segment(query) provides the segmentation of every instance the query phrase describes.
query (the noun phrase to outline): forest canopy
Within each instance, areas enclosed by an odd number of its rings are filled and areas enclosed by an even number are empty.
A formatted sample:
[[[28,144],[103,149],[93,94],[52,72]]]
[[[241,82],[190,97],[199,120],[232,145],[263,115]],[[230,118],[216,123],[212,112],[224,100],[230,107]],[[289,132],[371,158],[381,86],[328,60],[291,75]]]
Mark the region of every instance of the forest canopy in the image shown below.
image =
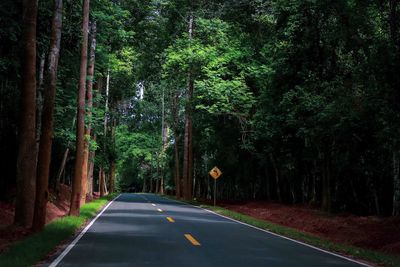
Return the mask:
[[[224,174],[218,181],[218,198],[233,200],[256,199],[271,200],[286,203],[306,203],[330,212],[351,212],[356,214],[398,216],[400,211],[400,8],[397,0],[377,1],[347,0],[343,1],[283,0],[190,1],[182,0],[102,0],[98,1],[40,0],[37,7],[33,1],[3,0],[0,5],[0,101],[1,199],[21,203],[31,201],[32,205],[25,205],[25,212],[33,209],[36,191],[37,208],[48,189],[64,184],[72,187],[71,214],[80,213],[78,204],[93,196],[93,192],[124,191],[167,193],[186,199],[198,198],[209,199],[213,194],[212,180],[207,173],[217,165]],[[33,211],[31,215],[19,220],[25,224],[32,223]],[[21,190],[30,193],[31,199],[21,198]],[[31,159],[30,165],[23,163],[28,154]],[[51,157],[45,161],[41,152]],[[29,41],[34,37],[34,47]]]

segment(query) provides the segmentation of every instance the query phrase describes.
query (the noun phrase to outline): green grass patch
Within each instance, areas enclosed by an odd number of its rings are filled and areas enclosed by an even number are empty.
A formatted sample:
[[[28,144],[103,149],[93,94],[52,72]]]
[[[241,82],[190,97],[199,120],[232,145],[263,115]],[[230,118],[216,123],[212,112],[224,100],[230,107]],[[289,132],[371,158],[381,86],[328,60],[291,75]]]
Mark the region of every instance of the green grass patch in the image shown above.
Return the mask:
[[[366,261],[375,264],[391,267],[396,267],[400,266],[400,257],[362,248],[335,243],[330,241],[295,229],[272,223],[268,221],[262,220],[217,206],[205,205],[195,201],[182,201],[184,202],[214,211],[214,212],[231,218],[280,235],[306,243],[322,249],[344,255],[349,257]],[[167,197],[176,200],[176,197],[166,196]]]
[[[34,234],[22,240],[17,242],[7,249],[4,253],[0,255],[0,266],[20,267],[31,266],[43,259],[58,245],[75,234],[75,233],[86,221],[90,219],[110,200],[116,196],[114,195],[108,195],[108,196],[95,200],[82,206],[79,217],[69,216],[57,219],[45,226],[43,231]]]

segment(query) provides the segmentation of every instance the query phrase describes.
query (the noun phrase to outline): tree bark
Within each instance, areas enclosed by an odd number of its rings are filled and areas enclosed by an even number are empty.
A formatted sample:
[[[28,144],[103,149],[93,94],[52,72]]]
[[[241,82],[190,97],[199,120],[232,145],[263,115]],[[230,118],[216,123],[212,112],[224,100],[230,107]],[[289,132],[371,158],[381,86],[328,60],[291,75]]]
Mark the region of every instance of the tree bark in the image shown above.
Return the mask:
[[[95,151],[90,151],[89,153],[89,157],[88,177],[88,187],[87,191],[88,193],[89,199],[92,199],[93,197],[94,177],[94,167]],[[96,94],[100,94],[103,84],[103,77],[99,77],[96,85],[97,89],[95,92]],[[90,133],[94,136],[91,138],[94,142],[97,139],[96,134]],[[97,106],[96,101],[94,104],[92,98],[92,103],[93,107],[96,107]]]
[[[192,123],[192,101],[194,88],[194,84],[192,72],[191,68],[189,66],[187,85],[187,103],[185,113],[185,125],[184,142],[183,165],[183,175],[182,173],[183,181],[183,195],[184,199],[189,200],[192,198],[193,176],[193,161],[192,128],[193,128]],[[189,21],[189,41],[193,40],[192,39],[193,29],[193,14],[190,14]]]
[[[38,79],[39,77],[39,79],[37,87],[37,93],[36,98],[37,96],[36,103],[36,135],[37,149],[37,153],[39,150],[39,146],[41,130],[42,111],[43,101],[43,89],[42,89],[44,77],[45,59],[46,56],[44,52],[43,53],[40,59],[39,72]]]
[[[331,212],[331,192],[330,188],[331,180],[331,160],[329,147],[326,144],[326,147],[324,153],[323,171],[322,184],[322,209],[327,212]]]
[[[104,140],[106,137],[107,132],[108,116],[108,112],[109,106],[108,108],[109,100],[109,95],[110,77],[110,70],[107,71],[106,84],[106,92],[105,105],[105,109],[104,126]]]
[[[103,168],[100,168],[99,173],[99,193],[100,197],[104,196],[104,172]]]
[[[177,198],[181,198],[182,196],[182,186],[180,168],[179,142],[178,130],[179,118],[179,93],[176,93],[174,97],[172,102],[173,102],[171,111],[173,118],[172,129],[174,137],[174,142],[175,162],[175,172],[174,176],[175,188],[175,193]]]
[[[178,135],[176,129],[173,130],[174,134],[174,142],[175,160],[175,191],[177,199],[182,197],[181,186],[180,167],[180,161],[178,139]]]
[[[55,187],[57,192],[59,189],[59,188],[61,181],[61,177],[65,170],[65,167],[69,152],[69,149],[68,146],[64,153],[62,161],[57,175],[56,185]]]
[[[103,171],[103,179],[104,191],[104,195],[107,195],[108,194],[107,183],[107,179],[108,181],[107,177],[106,172]]]
[[[271,162],[272,163],[275,174],[276,187],[276,191],[279,203],[280,202],[282,202],[282,200],[280,186],[280,173],[277,165],[276,162],[275,158],[271,152],[269,155]]]
[[[57,193],[58,193],[60,182],[61,184],[61,177],[63,174],[64,172],[64,178],[65,178],[65,167],[68,156],[70,149],[70,142],[68,142],[66,150],[65,150],[62,162],[58,172],[57,178],[55,186],[56,191],[57,189]],[[74,117],[71,130],[75,127],[76,119],[75,117]],[[65,182],[65,179],[64,180],[63,178],[64,182]]]
[[[116,166],[115,161],[112,161],[110,171],[110,193],[114,193],[115,191],[115,176]]]
[[[400,214],[400,167],[399,152],[395,151],[394,153],[393,151],[393,206],[392,215],[395,216],[399,216]]]
[[[156,174],[157,172],[157,179],[155,179],[155,193],[158,194],[159,192],[159,181],[158,174],[159,176],[159,171],[157,170]]]
[[[93,181],[94,165],[95,151],[90,151],[89,154],[89,158],[88,177],[88,181],[87,194],[90,200],[91,199],[93,198]],[[95,135],[92,137],[93,141],[96,141],[96,135]]]
[[[74,176],[72,184],[72,190],[70,208],[69,215],[79,216],[80,212],[80,204],[82,188],[83,161],[84,143],[85,111],[85,96],[87,69],[87,57],[88,35],[89,9],[89,0],[83,0],[83,12],[82,35],[81,60],[80,67],[80,75],[78,97],[77,106],[77,119],[76,142],[76,156],[74,172]]]
[[[36,196],[34,216],[33,225],[33,229],[37,231],[42,229],[44,227],[46,218],[46,207],[48,199],[48,187],[50,163],[51,159],[54,118],[54,111],[56,87],[57,75],[62,27],[62,0],[54,0],[54,12],[52,24],[48,71],[48,74],[46,78],[44,92],[44,100],[42,118],[42,125],[40,143],[39,148],[37,172]]]
[[[111,160],[110,173],[110,193],[114,193],[115,192],[115,188],[116,170],[116,166],[115,159],[113,159]],[[115,118],[112,120],[111,133],[111,141],[114,148],[115,148],[115,138],[117,123],[116,119]]]
[[[20,105],[19,124],[19,142],[17,162],[17,170],[16,174],[17,180],[17,186],[15,212],[14,223],[21,226],[30,227],[32,224],[34,209],[36,174],[36,118],[36,35],[37,13],[37,0],[23,0],[22,28],[22,41],[23,45],[22,56],[22,64]]]
[[[164,90],[163,88],[162,95],[162,125],[161,129],[162,143],[162,157],[163,155],[162,163],[163,163],[160,169],[160,194],[164,194],[164,171],[165,167],[164,160],[165,151],[168,145],[168,125],[165,121],[165,102],[164,98],[165,98],[164,94]]]
[[[87,73],[88,77],[87,78],[87,89],[86,93],[87,97],[87,106],[88,110],[87,112],[88,122],[85,128],[84,148],[83,163],[82,186],[82,190],[81,205],[82,205],[86,202],[88,183],[89,159],[89,143],[91,135],[91,123],[93,103],[93,86],[94,74],[95,62],[96,40],[96,21],[94,21],[91,26],[92,36],[90,52],[90,56],[88,68]]]

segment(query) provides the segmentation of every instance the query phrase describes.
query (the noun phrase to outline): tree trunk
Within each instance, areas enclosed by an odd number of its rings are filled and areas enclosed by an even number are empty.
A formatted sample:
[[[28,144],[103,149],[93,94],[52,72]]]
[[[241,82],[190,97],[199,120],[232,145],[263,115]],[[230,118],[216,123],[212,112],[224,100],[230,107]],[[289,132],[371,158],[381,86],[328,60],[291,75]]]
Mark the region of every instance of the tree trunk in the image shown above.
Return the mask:
[[[37,149],[37,153],[39,150],[39,146],[41,130],[42,113],[43,99],[43,89],[42,89],[44,77],[45,59],[46,55],[43,51],[43,53],[40,59],[39,72],[39,79],[37,87],[37,93],[36,98],[37,96],[36,103],[36,135]]]
[[[69,214],[75,216],[79,216],[80,212],[80,204],[82,188],[83,163],[84,143],[85,114],[85,96],[87,69],[87,57],[88,35],[89,9],[89,0],[83,0],[83,13],[82,36],[81,58],[80,69],[80,75],[78,97],[77,106],[77,119],[76,142],[76,156],[74,172],[74,177],[72,183],[72,191],[71,196],[70,209]]]
[[[90,151],[89,154],[89,158],[88,177],[88,181],[87,194],[90,200],[91,199],[93,198],[93,181],[94,165],[95,151]],[[96,141],[96,135],[94,135],[92,139],[95,141]]]
[[[316,188],[317,180],[317,173],[316,175],[317,169],[317,164],[316,160],[313,160],[313,164],[311,173],[312,175],[312,179],[311,196],[311,200],[310,202],[314,204],[317,203],[317,192]]]
[[[89,154],[88,165],[89,163],[88,172],[88,186],[87,190],[89,198],[90,199],[94,198],[93,197],[94,177],[94,167],[95,151],[90,151]],[[100,94],[103,84],[103,78],[99,77],[96,85],[97,89],[95,92],[96,94]],[[91,138],[94,142],[97,139],[96,134],[90,133],[94,136]],[[92,98],[92,102],[93,107],[97,106],[96,101],[94,104]],[[88,98],[88,102],[90,102],[89,100]]]
[[[156,179],[155,182],[155,193],[158,194],[159,192],[159,179]],[[158,175],[158,170],[157,172],[157,177]]]
[[[149,192],[152,193],[153,193],[153,178],[151,177],[149,178],[150,186]]]
[[[115,188],[116,170],[116,166],[115,159],[113,159],[111,160],[110,173],[110,193],[114,193],[115,192]],[[114,117],[112,121],[111,132],[111,139],[112,145],[115,149],[115,140],[116,128],[117,122],[115,118]]]
[[[50,163],[51,159],[53,133],[55,96],[56,90],[57,73],[61,38],[62,24],[62,0],[55,0],[54,5],[54,11],[51,34],[51,40],[49,58],[48,74],[46,78],[44,92],[44,98],[42,124],[41,135],[39,148],[37,172],[36,196],[33,226],[34,231],[40,230],[44,227],[46,218],[46,208],[48,197],[48,187]]]
[[[107,179],[108,181],[107,177],[106,172],[103,172],[103,179],[104,191],[104,195],[107,195],[108,194],[107,183]]]
[[[272,163],[275,174],[276,188],[277,197],[279,202],[282,202],[280,186],[280,175],[279,170],[274,157],[272,153],[269,154],[269,155],[271,162]]]
[[[83,162],[82,185],[82,189],[81,206],[86,202],[88,183],[89,157],[89,147],[90,143],[89,143],[91,135],[91,124],[93,101],[93,83],[95,63],[96,39],[96,21],[94,21],[91,26],[92,36],[90,52],[90,56],[88,68],[87,73],[88,77],[87,78],[87,89],[86,93],[87,95],[87,106],[88,110],[87,114],[88,120],[88,124],[85,128],[84,149]]]
[[[328,147],[326,147],[324,154],[323,170],[322,185],[322,209],[327,212],[331,212],[331,192],[330,188],[331,180],[331,160],[330,153],[331,153]]]
[[[177,198],[181,198],[182,196],[182,187],[180,167],[179,143],[178,129],[179,119],[179,93],[176,93],[173,99],[173,103],[171,111],[173,118],[172,130],[173,132],[174,138],[175,166],[174,183],[175,181],[175,193]]]
[[[106,86],[106,90],[105,105],[105,109],[104,126],[104,140],[105,140],[107,132],[108,114],[108,108],[109,94],[110,76],[110,70],[107,71]]]
[[[59,187],[61,182],[61,177],[63,174],[63,181],[65,184],[65,167],[68,156],[70,149],[70,142],[68,142],[67,147],[64,153],[63,159],[60,167],[58,171],[57,179],[56,181],[55,188],[58,194]],[[76,120],[76,118],[74,117],[71,129],[72,131],[75,126]]]
[[[110,193],[114,193],[115,191],[115,178],[116,172],[115,174],[116,168],[116,166],[115,161],[112,161],[110,171]]]
[[[266,196],[267,200],[270,200],[271,199],[270,194],[270,187],[269,174],[267,164],[265,164],[264,167],[265,181],[266,179],[265,184],[266,182],[265,187]]]
[[[100,197],[103,197],[105,194],[105,173],[103,169],[104,168],[100,168],[99,175],[99,193]]]
[[[164,97],[165,99],[164,93],[164,89],[163,87],[162,96],[162,125],[161,129],[162,143],[162,163],[160,170],[160,194],[164,194],[164,172],[165,166],[164,159],[165,151],[168,145],[168,126],[166,122],[165,121],[165,102]]]
[[[108,104],[109,98],[108,100],[109,94],[110,76],[110,72],[109,68],[107,72],[106,83],[106,87],[105,106],[104,125],[104,132],[103,136],[104,144],[106,143],[107,132],[108,116]],[[105,194],[105,172],[101,166],[102,173],[100,177],[99,185],[100,189],[99,188],[100,194],[100,196],[104,196]]]
[[[400,214],[400,175],[399,171],[400,167],[399,153],[400,152],[397,151],[393,152],[393,208],[392,215],[395,216],[399,216]]]
[[[177,199],[182,197],[181,186],[180,167],[179,149],[178,140],[178,135],[176,129],[174,129],[174,142],[175,160],[175,191]]]
[[[194,86],[192,71],[189,66],[189,70],[187,84],[187,104],[185,110],[185,126],[184,141],[183,164],[183,175],[182,173],[183,181],[183,195],[184,199],[189,200],[192,198],[192,194],[193,180],[192,182],[193,174],[193,161],[192,130],[193,126],[192,125],[192,102]],[[192,39],[193,29],[193,14],[190,14],[189,23],[189,41],[193,40]]]
[[[58,172],[57,176],[56,185],[55,187],[57,192],[58,192],[61,181],[62,174],[65,172],[65,167],[69,152],[69,148],[67,148],[64,153],[64,155]]]
[[[147,192],[147,180],[144,176],[143,178],[143,185],[142,190],[143,194],[145,192]]]
[[[17,186],[14,224],[29,227],[33,224],[32,223],[34,211],[35,190],[36,178],[36,130],[36,34],[37,12],[37,0],[23,0],[22,29],[22,40],[23,46],[22,57],[21,92],[20,99],[19,130],[19,140],[16,177],[17,179]]]

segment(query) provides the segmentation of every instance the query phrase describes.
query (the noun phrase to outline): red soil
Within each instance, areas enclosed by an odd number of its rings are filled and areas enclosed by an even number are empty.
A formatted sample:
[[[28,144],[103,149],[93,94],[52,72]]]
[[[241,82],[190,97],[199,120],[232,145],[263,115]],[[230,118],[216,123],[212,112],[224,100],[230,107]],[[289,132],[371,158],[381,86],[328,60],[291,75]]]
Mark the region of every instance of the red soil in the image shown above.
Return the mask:
[[[345,214],[330,216],[323,213],[318,210],[312,209],[304,205],[286,205],[261,201],[250,201],[248,202],[220,202],[219,205],[228,209],[235,211],[260,219],[265,220],[293,228],[336,242],[385,252],[400,255],[400,218],[381,218],[373,216],[364,217]],[[12,243],[25,237],[31,233],[29,230],[19,227],[12,226],[14,211],[14,205],[0,202],[0,253]],[[70,188],[62,185],[58,198],[52,193],[47,208],[47,215],[46,219],[47,223],[59,217],[65,216],[68,212],[70,193]],[[95,192],[94,198],[98,197]]]
[[[222,207],[260,219],[297,229],[335,242],[369,249],[382,251],[388,253],[400,255],[400,218],[381,218],[374,216],[357,216],[346,214],[342,214],[331,216],[325,214],[317,210],[308,207],[304,205],[286,205],[273,203],[262,201],[236,202],[223,202],[218,204]]]
[[[13,221],[14,213],[14,205],[10,203],[6,203],[0,202],[0,253],[6,249],[9,245],[16,241],[24,238],[33,233],[28,229],[12,225]],[[65,216],[68,212],[69,208],[70,190],[69,186],[61,185],[60,188],[58,197],[52,192],[50,192],[50,198],[47,206],[46,223],[50,222],[57,218]]]

